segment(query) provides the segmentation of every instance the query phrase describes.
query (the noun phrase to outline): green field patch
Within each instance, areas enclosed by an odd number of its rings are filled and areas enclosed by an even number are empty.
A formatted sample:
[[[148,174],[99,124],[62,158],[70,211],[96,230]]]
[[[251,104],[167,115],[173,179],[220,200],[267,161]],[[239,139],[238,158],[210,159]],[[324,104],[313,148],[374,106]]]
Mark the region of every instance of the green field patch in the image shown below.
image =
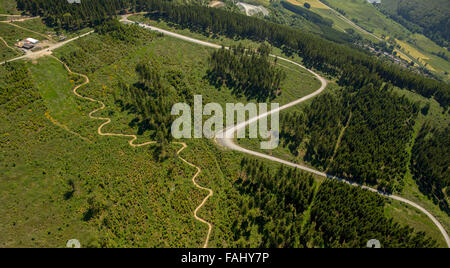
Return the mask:
[[[3,22],[1,23],[0,24],[0,36],[7,42],[9,46],[12,46],[19,41],[30,37],[38,40],[42,40],[43,38],[41,35],[27,31],[28,30],[21,29]]]
[[[15,0],[0,0],[0,14],[20,14],[17,9],[17,4]]]
[[[78,109],[78,105],[75,99],[76,97],[71,90],[75,87],[75,80],[77,77],[69,74],[62,64],[55,59],[50,57],[45,57],[34,63],[30,63],[29,67],[36,85],[49,110],[53,117],[59,120],[66,120],[72,117],[80,116],[80,109]]]
[[[385,207],[385,213],[387,217],[392,218],[396,221],[407,225],[414,228],[417,232],[424,232],[432,238],[438,242],[438,246],[442,248],[447,248],[445,241],[440,231],[436,227],[432,221],[424,214],[420,211],[408,205],[399,202],[395,200],[387,200]]]

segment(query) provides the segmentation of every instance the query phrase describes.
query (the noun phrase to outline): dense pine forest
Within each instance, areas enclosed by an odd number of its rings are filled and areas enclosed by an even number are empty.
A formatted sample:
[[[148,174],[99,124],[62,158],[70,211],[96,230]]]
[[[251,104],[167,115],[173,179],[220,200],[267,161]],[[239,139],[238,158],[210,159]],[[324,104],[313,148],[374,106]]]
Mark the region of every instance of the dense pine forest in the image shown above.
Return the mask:
[[[87,0],[81,1],[81,4],[71,4],[66,0],[17,0],[17,6],[19,10],[24,10],[35,16],[39,15],[44,18],[47,24],[53,27],[69,30],[78,30],[85,27],[93,27],[102,23],[106,19],[111,18],[119,12],[127,10],[130,6],[130,0]]]
[[[315,189],[315,185],[313,177],[296,169],[289,169],[281,167],[275,174],[260,162],[244,158],[241,163],[241,177],[235,183],[242,196],[241,202],[238,207],[240,208],[239,216],[233,224],[233,230],[237,246],[242,247],[256,246],[259,247],[300,247],[301,243],[300,238],[303,219],[303,213],[308,209],[309,205],[312,201]]]
[[[421,248],[434,247],[437,243],[428,237],[422,232],[416,232],[411,228],[407,226],[403,226],[384,215],[384,204],[386,200],[378,194],[350,186],[344,183],[338,182],[332,180],[328,180],[321,184],[311,209],[309,222],[305,225],[305,241],[310,241],[310,247],[330,247],[334,248],[343,247],[364,247],[367,241],[376,237],[384,248],[396,248],[401,247]]]
[[[50,25],[63,27],[67,29],[77,29],[82,26],[95,25],[105,18],[128,10],[149,11],[152,18],[166,20],[191,29],[206,33],[214,33],[232,37],[248,38],[257,41],[268,41],[274,46],[282,48],[287,52],[296,53],[303,58],[306,65],[334,75],[340,75],[347,66],[352,66],[355,73],[354,77],[361,81],[365,80],[365,70],[385,81],[401,88],[406,88],[426,97],[433,97],[446,109],[450,104],[450,85],[413,73],[398,66],[384,62],[348,46],[340,45],[294,28],[273,23],[266,20],[229,12],[225,10],[193,5],[180,5],[170,2],[159,0],[144,0],[82,1],[81,5],[68,4],[65,0],[32,0],[28,1],[20,0],[17,7],[34,15],[42,15]]]
[[[150,62],[141,62],[136,67],[136,71],[140,80],[132,85],[120,84],[121,92],[120,96],[116,94],[116,102],[120,103],[122,107],[137,115],[137,116],[130,124],[139,128],[138,133],[143,133],[150,130],[153,134],[149,137],[158,142],[154,145],[159,149],[155,151],[156,157],[162,160],[168,157],[167,152],[168,143],[172,140],[172,136],[170,132],[171,125],[174,119],[170,112],[173,104],[180,102],[188,103],[192,102],[193,96],[192,91],[185,83],[183,74],[179,71],[170,69],[167,73],[163,73],[157,61]]]
[[[330,94],[325,94],[314,99],[310,106],[306,108],[305,113],[287,115],[282,117],[281,121],[283,125],[280,136],[284,146],[288,146],[294,154],[297,154],[300,145],[304,140],[306,150],[305,159],[316,166],[320,166],[335,175],[353,180],[357,182],[378,185],[382,190],[390,192],[402,189],[404,176],[408,160],[406,147],[412,136],[414,120],[419,108],[404,97],[400,97],[393,93],[386,87],[376,88],[370,84],[355,92],[349,88],[343,91],[337,96]]]
[[[281,114],[280,121],[281,129],[280,134],[281,144],[289,149],[294,155],[298,155],[301,148],[305,147],[306,151],[305,156],[305,160],[309,161],[315,166],[324,168],[328,166],[334,152],[336,141],[342,128],[345,123],[346,117],[345,112],[347,112],[342,102],[334,95],[330,93],[325,93],[315,98],[311,104],[302,112],[297,112]]]
[[[419,109],[404,97],[399,97],[385,89],[378,89],[366,85],[347,101],[351,104],[352,116],[343,136],[335,157],[329,168],[333,174],[350,178],[356,181],[377,185],[383,190],[390,192],[402,189],[404,176],[408,160],[406,147],[412,137],[414,119]]]
[[[234,93],[238,95],[244,95],[249,99],[255,99],[262,101],[275,98],[280,93],[280,84],[286,77],[286,73],[274,65],[275,63],[269,58],[270,50],[269,46],[262,44],[257,51],[247,49],[241,45],[227,49],[223,48],[212,52],[209,60],[210,64],[210,69],[208,75],[210,82],[219,87],[223,85],[233,89]]]
[[[413,177],[416,181],[421,191],[431,197],[435,203],[437,203],[443,211],[450,215],[449,201],[450,191],[450,171],[449,166],[450,162],[450,127],[441,130],[433,128],[429,125],[424,125],[420,131],[414,145],[412,152],[411,166]]]
[[[244,158],[241,163],[240,177],[235,183],[235,187],[243,194],[239,206],[239,215],[233,224],[233,231],[235,236],[236,244],[241,247],[255,246],[260,247],[331,247],[335,248],[344,247],[366,247],[367,241],[376,237],[385,248],[396,247],[433,247],[437,244],[422,232],[417,232],[406,226],[402,226],[384,215],[384,209],[385,199],[377,194],[339,182],[328,180],[319,185],[315,184],[312,176],[296,169],[281,167],[274,173],[260,161]]]

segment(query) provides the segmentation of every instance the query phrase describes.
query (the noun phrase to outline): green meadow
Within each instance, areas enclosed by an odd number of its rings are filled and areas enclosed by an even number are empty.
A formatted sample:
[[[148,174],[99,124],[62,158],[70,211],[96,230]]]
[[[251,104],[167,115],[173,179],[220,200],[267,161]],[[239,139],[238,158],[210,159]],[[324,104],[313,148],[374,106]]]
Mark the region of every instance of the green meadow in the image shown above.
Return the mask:
[[[207,194],[194,186],[191,180],[196,171],[175,155],[181,145],[170,144],[168,160],[158,161],[155,157],[155,147],[151,145],[135,148],[128,145],[128,138],[100,136],[96,132],[102,121],[89,118],[88,114],[100,105],[77,97],[71,90],[84,81],[82,77],[68,73],[62,64],[53,57],[45,57],[34,61],[21,61],[15,64],[26,66],[33,93],[22,106],[14,110],[6,109],[9,100],[0,103],[0,172],[4,175],[0,183],[0,213],[7,216],[0,219],[0,247],[64,247],[68,239],[79,239],[83,247],[202,247],[208,226],[194,219],[193,212]],[[78,89],[78,93],[103,102],[107,107],[94,115],[112,119],[101,131],[106,132],[138,135],[138,143],[149,141],[149,132],[140,133],[131,123],[137,116],[119,105],[114,96],[121,93],[118,81],[130,84],[137,82],[136,65],[143,61],[157,61],[164,73],[174,69],[184,74],[184,80],[195,93],[203,96],[203,103],[214,102],[224,105],[228,102],[249,102],[243,97],[237,97],[227,88],[215,88],[206,78],[210,49],[166,36],[138,32],[142,40],[130,44],[119,42],[95,33],[73,42],[55,51],[53,55],[67,63],[72,71],[88,75],[90,83]],[[183,158],[201,168],[197,183],[213,190],[214,194],[200,210],[198,216],[213,224],[209,247],[233,247],[235,242],[232,231],[232,224],[237,216],[240,193],[232,184],[239,176],[239,166],[243,155],[220,147],[211,139],[191,139],[185,141],[188,146],[181,154]],[[279,60],[278,65],[287,73],[287,78],[282,84],[282,94],[272,101],[284,104],[313,92],[320,87],[319,81],[306,70]],[[424,215],[391,202],[385,208],[386,214],[421,231],[425,231],[442,245],[440,234]],[[228,46],[241,43],[254,49],[259,45],[248,40],[232,40],[215,36],[206,36],[178,29],[180,33]],[[0,28],[0,34],[9,43],[25,34],[17,28],[8,34],[13,27],[5,24],[8,28]],[[290,159],[290,152],[282,146],[272,152],[274,156]],[[42,24],[33,22],[22,25],[44,34],[47,30]],[[249,148],[257,148],[257,140],[240,140]],[[1,65],[0,78],[5,79],[10,67]],[[152,22],[165,29],[174,29],[163,22]],[[280,164],[262,160],[265,164],[276,169]],[[293,112],[307,105],[309,101],[288,110]],[[340,90],[333,81],[326,90]],[[273,54],[282,55],[280,50],[274,49]],[[433,104],[432,111],[438,108]]]

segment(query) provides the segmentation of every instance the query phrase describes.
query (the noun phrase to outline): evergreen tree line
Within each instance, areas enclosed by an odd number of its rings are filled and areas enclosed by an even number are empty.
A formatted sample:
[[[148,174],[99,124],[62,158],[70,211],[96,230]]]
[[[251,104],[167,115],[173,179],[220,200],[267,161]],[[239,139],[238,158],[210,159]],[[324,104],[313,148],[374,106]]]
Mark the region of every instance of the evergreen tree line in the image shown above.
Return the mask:
[[[157,150],[155,152],[157,159],[162,160],[168,157],[167,150],[168,144],[172,141],[171,126],[174,118],[171,114],[171,109],[174,104],[178,102],[192,102],[193,96],[191,90],[184,81],[184,76],[180,71],[174,70],[170,70],[165,73],[162,71],[158,62],[154,61],[149,62],[145,61],[138,63],[135,69],[140,80],[131,86],[119,81],[120,94],[115,94],[116,102],[120,103],[125,108],[138,116],[129,125],[138,127],[138,133],[142,134],[148,130],[151,139],[156,141]]]
[[[378,194],[329,179],[317,186],[312,176],[297,169],[281,167],[275,172],[260,161],[244,158],[241,162],[240,176],[234,185],[240,192],[239,212],[233,224],[233,232],[236,246],[243,247],[323,247],[328,248],[349,247],[364,248],[369,240],[378,239],[384,248],[395,247],[435,247],[437,243],[422,232],[415,232],[412,228],[398,224],[391,218],[385,217],[384,208],[386,200]]]
[[[181,26],[209,34],[210,32],[233,38],[247,38],[257,41],[266,41],[288,53],[296,53],[304,59],[305,64],[309,67],[313,67],[333,75],[340,75],[348,66],[352,67],[356,79],[365,80],[365,70],[377,75],[383,80],[401,88],[405,88],[427,97],[433,97],[446,109],[450,103],[450,86],[445,83],[413,73],[399,66],[385,62],[346,45],[340,45],[309,33],[287,26],[278,24],[254,17],[250,17],[220,9],[211,8],[197,5],[182,5],[162,0],[115,0],[111,1],[103,0],[84,0],[81,5],[68,4],[66,0],[18,0],[18,7],[36,15],[42,15],[53,25],[61,23],[70,29],[71,25],[63,22],[69,17],[68,21],[76,20],[85,25],[91,25],[99,23],[102,19],[128,10],[149,11],[152,18],[157,19],[163,19]]]
[[[319,96],[307,107],[303,111],[284,114],[280,115],[280,138],[282,146],[288,147],[293,154],[298,156],[301,149],[306,150],[304,159],[315,166],[326,168],[330,163],[334,152],[336,141],[345,123],[346,115],[349,110],[345,108],[342,101],[336,96],[330,93],[326,93]]]
[[[441,130],[430,126],[429,124],[425,124],[420,131],[416,139],[412,150],[411,167],[413,178],[417,183],[421,192],[429,196],[444,211],[448,214],[450,214],[449,204],[448,200],[450,195],[450,133],[450,127]]]
[[[227,49],[223,48],[212,52],[209,58],[210,70],[209,68],[208,75],[210,82],[219,87],[225,85],[233,89],[234,93],[238,95],[244,95],[249,99],[254,98],[261,101],[275,98],[280,92],[280,84],[286,77],[286,72],[275,66],[276,62],[269,60],[270,49],[268,45],[262,44],[257,51],[245,48],[241,45]]]
[[[81,3],[70,3],[66,0],[17,0],[17,7],[19,10],[23,10],[34,16],[41,16],[49,26],[67,30],[78,30],[87,27],[93,27],[100,24],[107,19],[112,18],[120,12],[123,11],[128,10],[133,1],[127,0],[82,0]]]
[[[296,169],[288,169],[281,166],[274,175],[272,170],[259,161],[245,158],[241,161],[241,177],[234,183],[242,196],[239,206],[239,215],[234,222],[232,227],[237,247],[264,247],[268,248],[281,247],[301,247],[301,228],[303,220],[303,214],[308,208],[313,198],[315,186],[313,177]],[[257,244],[252,244],[255,240]]]
[[[337,176],[347,178],[360,183],[376,185],[382,190],[389,192],[402,189],[404,176],[408,162],[408,155],[406,148],[412,136],[415,117],[419,109],[417,105],[413,104],[404,97],[398,96],[386,87],[378,88],[370,84],[355,92],[350,88],[344,90],[337,95],[327,93],[315,98],[310,105],[301,113],[286,115],[281,117],[281,130],[280,137],[284,146],[288,146],[293,153],[297,154],[300,148],[306,149],[304,160],[311,162],[314,166],[318,166]]]
[[[384,208],[386,200],[381,196],[375,193],[348,185],[344,183],[330,180],[326,180],[320,186],[311,209],[309,221],[305,226],[305,240],[310,242],[310,247],[351,248],[366,247],[368,241],[372,239],[378,239],[383,248],[421,248],[436,247],[436,242],[430,238],[423,232],[415,232],[414,229],[406,225],[401,225],[385,215]]]

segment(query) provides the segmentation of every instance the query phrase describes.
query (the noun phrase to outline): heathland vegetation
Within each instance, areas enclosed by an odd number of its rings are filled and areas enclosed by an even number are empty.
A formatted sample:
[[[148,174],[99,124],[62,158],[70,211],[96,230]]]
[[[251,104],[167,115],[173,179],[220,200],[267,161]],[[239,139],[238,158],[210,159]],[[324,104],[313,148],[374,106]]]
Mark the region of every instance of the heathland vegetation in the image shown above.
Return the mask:
[[[0,184],[2,191],[3,214],[1,243],[6,246],[52,246],[63,247],[68,239],[78,238],[84,247],[126,247],[137,246],[174,247],[194,247],[203,245],[206,226],[195,220],[192,214],[204,197],[204,193],[193,186],[191,179],[195,170],[174,157],[179,146],[167,143],[167,157],[161,157],[158,144],[132,149],[125,138],[97,136],[97,128],[103,121],[92,120],[87,115],[99,106],[78,98],[72,93],[72,88],[83,81],[82,77],[68,74],[63,65],[55,59],[47,57],[27,63],[18,62],[0,66],[2,77],[2,92],[7,92],[1,124],[2,152],[2,173],[6,179]],[[177,92],[175,100],[191,102],[190,89],[196,89],[195,93],[202,94],[206,101],[226,102],[234,99],[230,90],[216,90],[206,78],[210,50],[178,40],[159,36],[133,25],[128,26],[112,21],[99,26],[96,33],[77,40],[55,51],[55,55],[76,72],[88,75],[90,83],[79,89],[78,93],[103,101],[107,108],[94,115],[113,119],[111,123],[103,127],[102,132],[138,134],[137,144],[158,137],[151,129],[140,129],[138,124],[146,118],[131,107],[136,104],[127,89],[143,85],[138,90],[147,94],[160,94],[155,89]],[[182,156],[203,168],[197,182],[214,190],[214,196],[198,214],[214,224],[210,245],[224,247],[232,245],[231,227],[238,195],[231,183],[242,155],[218,150],[211,140],[192,140]],[[294,89],[289,78],[284,85],[286,96]],[[145,77],[159,76],[160,85],[154,85]],[[313,80],[304,73],[306,81]]]
[[[288,53],[298,53],[308,67],[313,67],[334,77],[343,88],[315,98],[305,110],[283,116],[281,138],[294,152],[301,143],[307,144],[309,158],[316,166],[363,183],[376,184],[384,190],[400,190],[408,159],[406,149],[419,107],[392,91],[392,84],[438,100],[442,107],[448,108],[448,85],[378,61],[366,54],[289,27],[216,9],[150,0],[83,1],[72,10],[65,1],[19,1],[19,5],[30,13],[43,16],[49,26],[69,30],[77,30],[87,26],[96,28],[96,33],[71,43],[56,51],[55,55],[76,72],[88,75],[91,83],[79,89],[80,94],[102,100],[108,107],[97,115],[113,118],[103,131],[137,134],[142,141],[157,140],[158,145],[132,149],[123,138],[96,136],[97,127],[102,123],[86,116],[98,106],[76,98],[70,90],[83,78],[68,74],[60,63],[52,58],[40,59],[32,63],[12,63],[0,67],[2,94],[1,108],[2,118],[0,135],[5,178],[0,185],[3,190],[1,214],[9,216],[2,221],[2,245],[63,245],[65,241],[78,234],[86,245],[106,247],[145,246],[175,247],[198,246],[202,244],[207,227],[194,219],[191,214],[206,194],[193,187],[190,180],[195,170],[175,157],[178,147],[170,143],[168,107],[175,101],[189,102],[194,94],[203,94],[206,101],[223,103],[243,99],[231,93],[238,88],[247,97],[274,97],[280,88],[283,96],[291,91],[283,86],[293,82],[288,75],[283,81],[280,69],[268,58],[266,45],[257,52],[220,50],[216,52],[167,37],[158,36],[134,25],[125,26],[110,18],[124,11],[159,10],[153,16],[205,33],[211,32],[233,38],[246,38],[255,41],[266,41]],[[243,160],[240,153],[219,150],[210,140],[191,140],[184,156],[203,169],[197,181],[215,192],[199,213],[201,217],[214,224],[210,245],[219,247],[240,246],[317,247],[364,247],[374,233],[385,247],[429,247],[437,245],[425,236],[395,222],[384,214],[385,200],[376,194],[333,181],[320,182],[305,173],[250,159]],[[216,90],[207,77],[208,70],[214,62],[217,68],[227,66],[219,74],[226,90]],[[436,188],[448,189],[444,184],[426,181],[425,187],[440,200]],[[234,77],[243,77],[268,89],[261,92]],[[261,63],[253,72],[243,73],[240,65],[254,67]],[[231,66],[214,60],[214,54],[230,61]],[[39,230],[31,233],[28,227],[41,223]],[[431,159],[440,168],[446,163]],[[272,74],[257,82],[261,74]],[[446,178],[444,171],[437,176]]]

